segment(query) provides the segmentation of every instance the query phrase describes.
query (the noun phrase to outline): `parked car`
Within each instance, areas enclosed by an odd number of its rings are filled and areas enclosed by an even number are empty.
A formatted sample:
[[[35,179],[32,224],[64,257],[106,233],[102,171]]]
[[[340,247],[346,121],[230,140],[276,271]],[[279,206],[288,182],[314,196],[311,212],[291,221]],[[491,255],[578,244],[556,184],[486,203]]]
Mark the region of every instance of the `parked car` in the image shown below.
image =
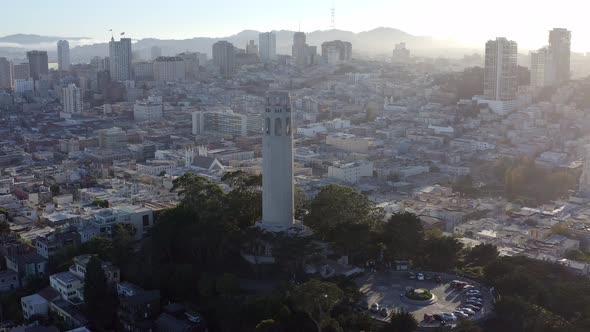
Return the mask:
[[[469,290],[464,293],[469,296],[472,295],[481,295],[481,292],[477,290]]]
[[[434,277],[434,281],[438,283],[441,283],[442,281],[442,277],[439,275],[435,275]]]
[[[416,274],[413,272],[409,272],[408,275],[409,279],[416,279]]]
[[[452,313],[459,318],[466,318],[470,316],[468,314],[463,312],[464,311],[456,310]]]
[[[425,279],[425,277],[423,273],[418,273],[417,276],[417,280],[422,281],[426,280]]]
[[[482,304],[482,302],[477,300],[468,299],[466,302],[468,304],[477,305],[481,306]]]
[[[425,279],[427,280],[431,280],[433,279],[433,275],[429,273],[425,274]]]
[[[475,311],[471,310],[473,309],[463,307],[458,309],[459,310],[464,313],[470,316],[475,314]]]
[[[378,313],[379,309],[379,304],[377,303],[373,303],[370,308],[370,311],[373,313]]]
[[[449,321],[456,321],[457,319],[457,318],[454,314],[450,313],[442,313],[441,315],[443,316],[444,320]]]
[[[463,306],[465,307],[463,308],[467,308],[473,310],[475,312],[479,312],[481,310],[481,306],[479,306],[471,304],[467,304]]]
[[[380,316],[385,318],[386,317],[388,316],[388,312],[386,308],[385,307],[381,307],[381,309],[379,311]]]

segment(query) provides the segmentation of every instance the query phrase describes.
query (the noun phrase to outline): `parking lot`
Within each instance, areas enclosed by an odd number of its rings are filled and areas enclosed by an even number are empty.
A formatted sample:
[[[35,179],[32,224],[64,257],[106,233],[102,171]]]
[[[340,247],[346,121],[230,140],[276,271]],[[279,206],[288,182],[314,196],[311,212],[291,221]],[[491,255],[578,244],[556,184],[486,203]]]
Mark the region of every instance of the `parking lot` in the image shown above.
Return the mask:
[[[409,279],[408,272],[379,272],[377,273],[370,273],[357,279],[360,291],[366,295],[368,306],[378,302],[380,307],[386,307],[389,314],[390,313],[397,310],[402,310],[412,312],[417,320],[420,322],[420,326],[436,326],[440,323],[428,323],[423,321],[424,313],[433,314],[446,312],[451,313],[458,308],[465,304],[466,298],[462,291],[456,289],[449,284],[454,278],[446,276],[442,276],[442,283],[437,283],[432,280],[425,280]],[[437,298],[436,302],[431,304],[419,305],[413,304],[399,295],[413,288],[424,288],[430,290],[433,295]],[[483,305],[480,311],[468,318],[477,320],[490,313],[493,307],[491,303],[491,299],[487,290],[482,290],[483,300]],[[374,319],[385,320],[389,319],[378,314],[374,314]]]

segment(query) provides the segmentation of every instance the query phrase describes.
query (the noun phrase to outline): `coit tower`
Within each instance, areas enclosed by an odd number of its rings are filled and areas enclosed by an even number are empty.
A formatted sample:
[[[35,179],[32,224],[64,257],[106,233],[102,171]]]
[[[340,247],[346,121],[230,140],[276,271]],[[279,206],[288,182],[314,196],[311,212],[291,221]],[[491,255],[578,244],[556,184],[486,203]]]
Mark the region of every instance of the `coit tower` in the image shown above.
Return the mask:
[[[287,91],[267,92],[264,116],[264,128],[262,148],[263,166],[263,213],[262,220],[259,226],[265,230],[276,232],[284,232],[294,226],[293,150],[292,118],[290,97]]]

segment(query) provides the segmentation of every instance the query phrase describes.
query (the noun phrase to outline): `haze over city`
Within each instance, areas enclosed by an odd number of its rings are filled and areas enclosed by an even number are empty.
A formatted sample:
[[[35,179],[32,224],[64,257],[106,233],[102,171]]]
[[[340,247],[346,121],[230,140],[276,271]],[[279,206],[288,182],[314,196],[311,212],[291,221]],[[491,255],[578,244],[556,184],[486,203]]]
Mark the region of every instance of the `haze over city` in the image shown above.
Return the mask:
[[[131,0],[127,1],[105,0],[97,7],[75,0],[59,0],[48,2],[28,2],[16,1],[10,4],[15,13],[27,13],[29,20],[27,25],[20,24],[20,15],[8,15],[0,23],[0,30],[3,35],[22,33],[67,37],[87,37],[93,40],[104,42],[110,37],[109,29],[119,32],[125,31],[132,38],[182,39],[196,37],[226,37],[247,29],[262,31],[278,30],[305,31],[327,30],[331,28],[330,9],[335,7],[335,21],[337,29],[355,32],[367,31],[380,27],[396,28],[411,34],[454,40],[468,47],[478,47],[492,36],[506,36],[519,41],[522,48],[533,49],[546,41],[545,33],[553,27],[567,27],[581,36],[590,34],[590,30],[584,10],[571,10],[580,7],[582,2],[575,0],[560,1],[559,5],[547,0],[527,0],[521,1],[499,0],[485,6],[468,0],[439,1],[435,0],[373,0],[363,1],[361,6],[356,0],[320,0],[286,1],[279,3],[269,0],[242,1],[238,0],[226,0],[206,2],[186,0],[175,1],[163,7],[161,1],[150,1]],[[585,52],[590,50],[590,41],[586,38],[574,38],[572,42],[572,51]],[[58,18],[67,19],[67,24],[55,24]],[[89,15],[79,15],[89,11]]]
[[[577,1],[352,1],[348,0],[292,1],[85,1],[56,0],[3,3],[0,35],[0,332],[398,332],[590,332],[590,61],[587,12]]]

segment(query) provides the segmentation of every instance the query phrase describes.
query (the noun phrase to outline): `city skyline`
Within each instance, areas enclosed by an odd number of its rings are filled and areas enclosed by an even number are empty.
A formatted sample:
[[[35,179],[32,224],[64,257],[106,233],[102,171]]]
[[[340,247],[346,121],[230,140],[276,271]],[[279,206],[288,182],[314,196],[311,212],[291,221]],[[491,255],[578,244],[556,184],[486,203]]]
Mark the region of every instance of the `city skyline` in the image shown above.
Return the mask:
[[[329,30],[331,22],[330,10],[334,2],[336,29],[357,32],[367,31],[381,26],[396,28],[414,35],[430,36],[440,39],[450,39],[461,43],[468,47],[476,47],[495,37],[505,37],[518,42],[522,49],[535,49],[547,43],[546,32],[556,27],[563,27],[573,32],[575,36],[582,36],[590,32],[590,27],[586,26],[582,12],[569,12],[567,3],[574,5],[573,1],[567,1],[557,8],[542,6],[544,2],[535,1],[535,15],[522,16],[532,8],[533,1],[509,2],[505,0],[497,1],[493,7],[487,7],[484,15],[465,15],[466,10],[476,10],[472,3],[464,0],[455,0],[453,6],[431,0],[421,0],[412,2],[369,0],[359,9],[352,0],[285,3],[278,7],[268,0],[261,0],[246,4],[237,1],[223,0],[198,7],[189,1],[176,2],[176,6],[154,9],[160,3],[130,1],[123,3],[106,0],[103,7],[93,8],[94,14],[90,17],[75,14],[88,9],[69,0],[58,0],[50,6],[37,4],[17,3],[11,5],[15,11],[31,13],[30,24],[19,24],[20,18],[15,15],[9,17],[0,24],[0,29],[6,35],[19,33],[53,35],[62,37],[83,36],[101,42],[110,39],[110,29],[119,33],[125,31],[129,37],[136,39],[148,38],[179,39],[198,37],[226,37],[247,29],[262,31],[281,30],[304,31]],[[572,51],[583,52],[590,50],[590,41],[575,37],[572,41]],[[58,15],[67,15],[71,21],[68,25],[53,25],[53,14]],[[485,24],[494,21],[499,18],[503,24]],[[129,23],[132,16],[143,18]],[[502,10],[507,4],[511,10]],[[527,25],[521,24],[526,19]]]

